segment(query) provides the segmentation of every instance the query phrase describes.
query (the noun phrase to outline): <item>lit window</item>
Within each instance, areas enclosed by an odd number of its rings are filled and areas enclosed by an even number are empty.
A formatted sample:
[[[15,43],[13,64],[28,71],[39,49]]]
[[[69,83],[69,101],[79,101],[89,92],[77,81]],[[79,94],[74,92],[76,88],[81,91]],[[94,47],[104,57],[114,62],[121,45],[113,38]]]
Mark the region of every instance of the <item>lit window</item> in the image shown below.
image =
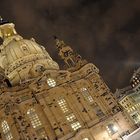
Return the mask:
[[[9,125],[8,125],[7,121],[4,120],[1,125],[4,135],[6,139],[7,140],[11,140],[13,137],[10,131]]]
[[[132,107],[132,110],[135,110],[135,107]]]
[[[133,85],[132,83],[132,87],[135,87],[134,83]]]
[[[48,140],[48,137],[47,136],[44,128],[40,128],[42,129],[37,130],[37,134],[44,140]]]
[[[30,120],[33,127],[34,128],[36,128],[42,125],[40,120],[38,116],[35,111],[36,110],[32,108],[27,111],[27,115],[28,115]]]
[[[50,78],[47,79],[47,84],[51,87],[55,87],[56,85],[56,81],[54,79]]]
[[[85,99],[89,101],[89,102],[93,102],[93,98],[92,97],[89,93],[87,89],[88,88],[81,88],[81,91]]]
[[[42,136],[40,137],[45,138],[42,140],[48,140],[47,136],[46,136],[45,132],[43,132],[39,134]]]
[[[70,122],[74,121],[76,118],[74,114],[73,113],[71,114],[66,116],[66,119]]]
[[[78,121],[76,122],[71,124],[72,129],[75,130],[79,129],[81,126],[81,125]]]
[[[106,126],[108,132],[113,135],[114,134],[117,132],[118,132],[118,127],[117,126],[113,124],[108,124],[110,125]]]
[[[66,102],[65,99],[59,99],[61,100],[57,101],[62,111],[65,113],[68,111],[68,107]]]

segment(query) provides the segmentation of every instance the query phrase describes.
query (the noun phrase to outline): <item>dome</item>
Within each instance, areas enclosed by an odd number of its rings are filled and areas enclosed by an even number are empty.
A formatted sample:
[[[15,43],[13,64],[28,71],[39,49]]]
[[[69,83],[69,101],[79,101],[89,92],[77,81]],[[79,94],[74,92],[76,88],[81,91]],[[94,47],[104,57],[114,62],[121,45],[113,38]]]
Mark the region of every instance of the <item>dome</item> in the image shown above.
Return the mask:
[[[28,40],[23,38],[17,34],[13,34],[12,32],[12,35],[4,36],[4,41],[0,48],[0,66],[5,70],[5,74],[9,79],[13,86],[14,85],[19,83],[19,82],[34,78],[40,75],[44,70],[48,70],[59,69],[59,67],[57,63],[52,60],[52,59],[47,52],[44,47],[38,44],[33,40],[35,39]],[[3,28],[6,30],[7,29],[6,27],[7,25],[9,29],[10,24],[2,25],[0,28],[0,29]],[[11,34],[11,29],[10,32]]]

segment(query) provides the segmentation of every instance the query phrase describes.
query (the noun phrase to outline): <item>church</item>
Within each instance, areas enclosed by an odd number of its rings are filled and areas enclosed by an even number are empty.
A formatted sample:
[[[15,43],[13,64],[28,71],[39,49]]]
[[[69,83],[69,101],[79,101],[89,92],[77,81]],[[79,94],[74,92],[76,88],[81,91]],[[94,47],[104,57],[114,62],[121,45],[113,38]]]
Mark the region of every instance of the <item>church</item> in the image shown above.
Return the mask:
[[[3,42],[0,47],[0,140],[112,140],[122,136],[120,134],[127,132],[131,132],[135,127],[130,118],[122,110],[117,101],[99,73],[99,69],[93,64],[88,62],[78,54],[68,45],[56,37],[54,37],[56,44],[56,48],[60,57],[65,64],[64,69],[60,69],[58,64],[52,59],[44,47],[36,42],[33,38],[29,39],[25,39],[16,32],[14,24],[4,20],[1,17],[0,22],[0,37],[2,38]]]

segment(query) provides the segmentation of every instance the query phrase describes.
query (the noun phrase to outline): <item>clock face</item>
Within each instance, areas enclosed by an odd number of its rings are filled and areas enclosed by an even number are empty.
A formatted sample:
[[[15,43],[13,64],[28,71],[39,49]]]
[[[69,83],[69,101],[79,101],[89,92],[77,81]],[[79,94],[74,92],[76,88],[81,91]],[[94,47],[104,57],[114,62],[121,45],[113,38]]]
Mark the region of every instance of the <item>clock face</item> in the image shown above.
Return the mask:
[[[55,87],[56,85],[56,81],[54,79],[50,78],[47,79],[47,84],[51,87]]]
[[[69,50],[68,50],[64,52],[64,57],[67,57],[72,55],[72,52]]]

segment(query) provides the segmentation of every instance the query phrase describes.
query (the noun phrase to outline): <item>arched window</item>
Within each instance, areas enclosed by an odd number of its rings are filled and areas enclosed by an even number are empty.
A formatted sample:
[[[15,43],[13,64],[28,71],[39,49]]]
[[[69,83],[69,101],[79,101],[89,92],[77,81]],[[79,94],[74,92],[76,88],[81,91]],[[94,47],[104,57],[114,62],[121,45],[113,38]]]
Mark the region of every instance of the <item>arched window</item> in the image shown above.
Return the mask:
[[[7,121],[4,120],[1,125],[3,133],[6,139],[7,140],[11,140],[13,138],[12,134],[10,130],[10,128],[7,122]]]
[[[77,129],[81,128],[81,124],[77,121],[73,123],[72,122],[71,126],[73,130],[77,130]]]
[[[51,87],[55,87],[56,85],[56,81],[54,79],[50,78],[47,79],[47,84]]]
[[[88,102],[92,103],[93,102],[93,98],[92,97],[88,91],[88,89],[84,87],[80,89],[82,90],[81,91],[84,97]]]
[[[69,109],[65,99],[61,98],[63,99],[61,99],[57,101],[60,107],[64,114],[65,113],[69,111]]]
[[[37,134],[40,136],[41,140],[48,140],[48,138],[46,134],[46,132],[44,128],[39,129],[37,130]]]
[[[34,128],[36,128],[42,125],[42,124],[37,114],[36,113],[35,109],[34,108],[30,108],[27,112],[27,114],[30,120],[33,127]]]
[[[72,111],[69,107],[65,99],[63,98],[57,101],[57,102],[63,112],[64,113],[67,120],[70,124],[72,129],[76,131],[78,129],[82,127],[80,123],[77,119],[73,112]]]

